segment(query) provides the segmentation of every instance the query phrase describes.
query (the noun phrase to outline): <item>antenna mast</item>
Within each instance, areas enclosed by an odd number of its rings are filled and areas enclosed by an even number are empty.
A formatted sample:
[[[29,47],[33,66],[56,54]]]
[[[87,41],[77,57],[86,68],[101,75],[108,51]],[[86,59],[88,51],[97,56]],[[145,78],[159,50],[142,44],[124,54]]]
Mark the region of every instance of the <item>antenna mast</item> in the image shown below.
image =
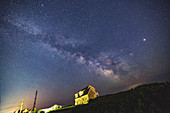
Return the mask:
[[[33,110],[35,109],[36,101],[38,90],[36,90],[35,97],[34,101]]]
[[[20,113],[21,113],[23,107],[24,101],[24,100],[23,98],[20,109]]]

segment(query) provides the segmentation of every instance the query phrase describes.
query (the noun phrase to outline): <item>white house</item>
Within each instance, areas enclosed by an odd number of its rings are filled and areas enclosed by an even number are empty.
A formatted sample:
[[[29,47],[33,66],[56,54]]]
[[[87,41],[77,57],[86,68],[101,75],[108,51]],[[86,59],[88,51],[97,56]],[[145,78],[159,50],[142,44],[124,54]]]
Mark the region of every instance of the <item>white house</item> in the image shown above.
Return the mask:
[[[63,107],[60,105],[54,104],[56,105],[51,106],[53,107],[42,109],[41,109],[37,112],[40,113],[42,111],[44,111],[46,113],[51,112],[49,111],[58,110],[56,109]]]

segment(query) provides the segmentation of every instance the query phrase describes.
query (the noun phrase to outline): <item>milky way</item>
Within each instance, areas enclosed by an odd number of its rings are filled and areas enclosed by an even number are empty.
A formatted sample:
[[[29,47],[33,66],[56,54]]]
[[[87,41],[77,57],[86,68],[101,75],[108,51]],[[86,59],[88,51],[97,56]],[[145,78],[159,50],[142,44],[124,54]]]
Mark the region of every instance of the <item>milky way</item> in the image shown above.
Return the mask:
[[[169,3],[167,0],[157,1],[121,1],[111,0],[107,1],[103,0],[81,0],[77,1],[69,0],[51,0],[43,1],[39,0],[35,1],[5,0],[1,2],[0,13],[0,61],[1,89],[1,105],[0,110],[4,113],[12,112],[18,108],[18,103],[20,103],[22,99],[25,99],[24,108],[31,108],[33,103],[34,94],[37,89],[38,91],[37,109],[42,108],[57,104],[65,105],[74,103],[74,93],[86,86],[90,84],[96,88],[99,91],[100,95],[103,95],[129,89],[130,88],[137,85],[150,82],[167,80],[170,76],[169,65],[169,33],[168,29],[170,24]],[[14,108],[9,104],[14,103]]]

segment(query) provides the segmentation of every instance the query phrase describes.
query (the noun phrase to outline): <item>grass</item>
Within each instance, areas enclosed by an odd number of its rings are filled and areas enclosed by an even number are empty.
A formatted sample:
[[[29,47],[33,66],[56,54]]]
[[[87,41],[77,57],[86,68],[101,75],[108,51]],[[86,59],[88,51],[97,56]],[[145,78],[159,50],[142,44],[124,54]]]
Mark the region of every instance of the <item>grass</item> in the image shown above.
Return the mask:
[[[169,104],[170,106],[170,81],[165,81],[167,82],[157,83],[147,84],[139,86],[133,89],[122,92],[116,93],[117,94],[112,94],[101,96],[93,100],[89,101],[89,104],[76,106],[75,105],[67,106],[64,107],[49,113],[59,113],[57,112],[64,113],[169,113],[170,109]]]

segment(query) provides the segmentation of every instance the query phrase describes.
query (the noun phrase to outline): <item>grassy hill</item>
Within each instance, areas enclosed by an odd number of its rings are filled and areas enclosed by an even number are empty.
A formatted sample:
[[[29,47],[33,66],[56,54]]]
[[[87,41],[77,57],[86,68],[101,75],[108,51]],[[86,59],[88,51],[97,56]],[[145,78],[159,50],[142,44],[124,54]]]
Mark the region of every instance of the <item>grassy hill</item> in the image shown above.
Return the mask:
[[[130,90],[114,94],[104,95],[106,96],[101,96],[95,99],[90,101],[89,104],[85,105],[76,106],[70,109],[71,108],[63,110],[65,111],[60,110],[62,111],[49,112],[52,113],[97,113],[170,113],[170,81],[166,82],[160,83],[155,83],[142,85]]]

